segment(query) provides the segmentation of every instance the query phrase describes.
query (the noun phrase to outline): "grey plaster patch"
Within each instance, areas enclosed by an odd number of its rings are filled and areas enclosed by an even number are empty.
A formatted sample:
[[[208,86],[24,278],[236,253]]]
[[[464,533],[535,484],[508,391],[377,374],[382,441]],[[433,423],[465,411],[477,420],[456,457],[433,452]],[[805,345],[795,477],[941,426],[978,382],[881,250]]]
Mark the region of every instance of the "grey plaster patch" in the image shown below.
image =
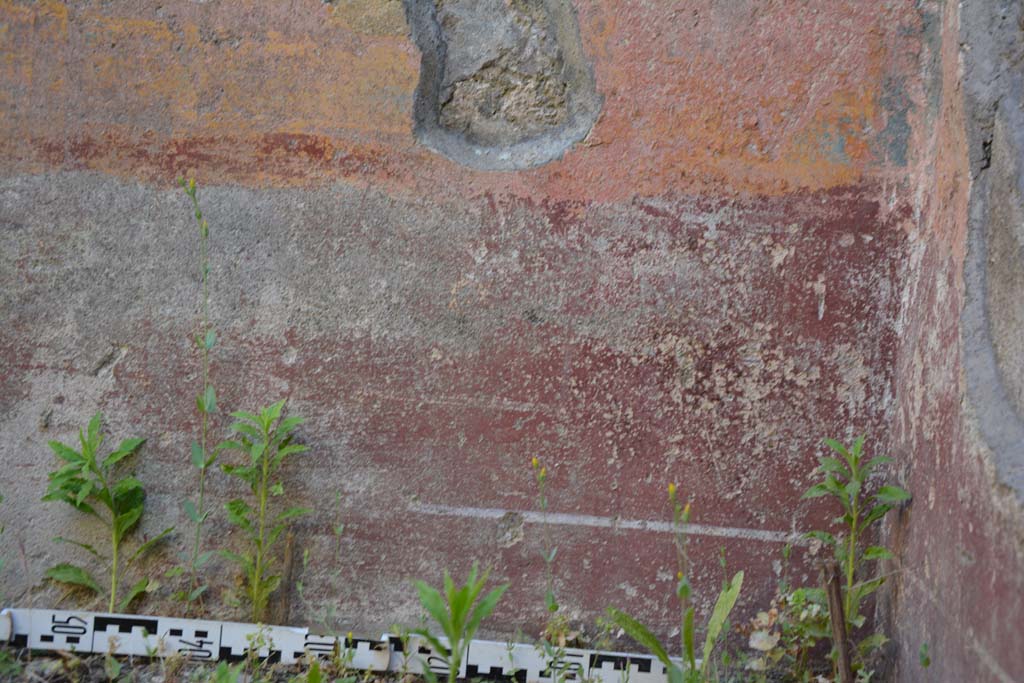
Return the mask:
[[[965,51],[965,86],[971,163],[975,177],[970,196],[968,250],[965,266],[965,305],[963,313],[964,359],[968,390],[980,433],[991,450],[1001,481],[1013,488],[1019,501],[1024,502],[1024,339],[1020,336],[1024,320],[1024,211],[1020,208],[1024,191],[1024,111],[1024,75],[1019,68],[1021,11],[1007,6],[1002,13],[965,7],[963,15],[964,40],[972,49]]]
[[[406,0],[407,17],[422,57],[420,78],[414,102],[414,131],[421,144],[460,163],[487,171],[535,167],[557,158],[588,134],[602,106],[585,56],[574,11],[569,0]]]
[[[906,166],[908,149],[911,130],[908,117],[912,104],[906,90],[905,80],[901,78],[890,78],[885,81],[880,102],[886,113],[886,125],[879,135],[879,143],[882,147],[887,158],[899,166]]]

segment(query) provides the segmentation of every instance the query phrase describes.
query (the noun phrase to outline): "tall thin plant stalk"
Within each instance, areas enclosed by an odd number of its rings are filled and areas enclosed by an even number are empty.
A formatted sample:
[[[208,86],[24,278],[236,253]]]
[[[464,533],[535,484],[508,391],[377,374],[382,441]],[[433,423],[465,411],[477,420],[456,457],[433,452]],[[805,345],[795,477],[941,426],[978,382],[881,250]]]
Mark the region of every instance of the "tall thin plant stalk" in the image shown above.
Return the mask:
[[[208,587],[200,581],[199,570],[211,554],[202,552],[202,537],[203,525],[209,514],[205,504],[206,474],[217,458],[217,449],[211,450],[209,446],[210,415],[216,411],[216,392],[210,381],[210,353],[216,343],[216,334],[209,320],[209,228],[207,220],[203,216],[198,199],[195,179],[186,180],[182,179],[180,183],[191,202],[199,233],[200,258],[199,263],[199,272],[201,284],[201,324],[195,341],[200,354],[201,376],[201,393],[197,396],[196,404],[200,417],[200,432],[198,441],[193,441],[191,448],[191,463],[198,471],[198,495],[195,503],[188,499],[184,504],[185,511],[194,525],[194,536],[188,564],[189,592],[182,597],[190,604],[201,597]]]

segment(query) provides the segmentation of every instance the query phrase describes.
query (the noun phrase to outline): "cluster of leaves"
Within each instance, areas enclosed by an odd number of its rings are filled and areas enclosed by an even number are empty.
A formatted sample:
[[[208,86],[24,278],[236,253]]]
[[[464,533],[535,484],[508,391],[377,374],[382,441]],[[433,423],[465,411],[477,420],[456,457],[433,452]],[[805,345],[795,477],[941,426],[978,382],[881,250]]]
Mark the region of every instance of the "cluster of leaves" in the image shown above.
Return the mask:
[[[425,627],[412,631],[424,638],[443,661],[448,669],[448,683],[454,683],[469,645],[483,619],[492,613],[509,585],[504,583],[481,598],[481,594],[489,575],[489,570],[480,575],[478,565],[474,564],[464,585],[457,587],[447,571],[444,572],[443,593],[422,581],[414,581],[422,606],[441,628],[441,634],[437,635]],[[431,683],[437,678],[429,668],[424,668],[424,674]]]
[[[826,443],[838,457],[821,456],[817,470],[823,480],[812,486],[803,495],[803,499],[830,496],[839,502],[843,514],[835,518],[834,523],[842,526],[842,532],[834,535],[825,531],[814,531],[807,535],[832,548],[837,562],[843,569],[845,584],[843,588],[843,617],[850,633],[863,627],[867,617],[861,613],[862,602],[882,585],[886,577],[867,572],[869,564],[894,558],[892,552],[882,545],[864,545],[863,540],[872,536],[873,529],[893,507],[910,499],[910,494],[899,486],[884,485],[870,493],[870,477],[878,467],[892,462],[891,458],[883,456],[867,458],[863,449],[865,437],[861,436],[848,448],[837,440],[827,439]],[[854,672],[863,669],[867,655],[889,640],[883,633],[873,633],[859,640],[855,652]]]
[[[861,634],[867,618],[861,611],[863,601],[882,585],[885,577],[868,570],[880,561],[893,558],[891,551],[882,545],[868,545],[864,542],[877,536],[875,528],[892,508],[911,498],[905,490],[896,486],[880,486],[872,491],[871,476],[882,466],[892,461],[886,457],[868,458],[864,452],[865,437],[860,437],[849,447],[831,438],[825,442],[834,454],[821,457],[815,471],[822,479],[803,494],[803,498],[832,497],[839,503],[842,513],[832,521],[841,529],[837,534],[819,530],[808,533],[807,537],[818,541],[830,549],[843,572],[843,618],[848,634]],[[816,646],[832,637],[828,602],[824,589],[817,587],[791,588],[784,579],[769,610],[761,612],[741,630],[749,637],[748,645],[757,653],[747,662],[747,667],[765,676],[768,672],[783,673],[786,680],[802,682],[818,679],[810,656]],[[853,671],[859,680],[869,680],[872,674],[868,666],[869,656],[888,641],[884,633],[876,632],[853,639]],[[787,545],[783,559],[788,566],[789,549]],[[833,643],[832,660],[836,659],[836,649]]]
[[[240,553],[223,551],[222,555],[236,563],[242,569],[254,621],[263,620],[270,595],[280,584],[280,576],[274,573],[273,547],[292,521],[310,513],[311,509],[303,507],[290,507],[274,514],[271,510],[272,499],[284,495],[283,483],[276,477],[286,458],[306,451],[309,447],[293,442],[295,429],[305,421],[299,416],[281,417],[286,403],[282,400],[260,410],[258,414],[243,412],[231,413],[237,421],[230,428],[236,439],[222,443],[218,448],[242,452],[243,463],[221,465],[224,472],[245,482],[253,494],[255,506],[242,499],[233,499],[225,505],[229,521],[243,531],[250,544],[250,550]]]
[[[769,672],[786,671],[787,680],[809,683],[817,678],[811,655],[817,644],[831,636],[827,601],[821,588],[805,587],[792,590],[782,590],[773,601],[769,610],[760,612],[739,630],[748,637],[749,647],[757,653],[746,662],[746,669],[760,680],[766,680]]]
[[[109,610],[123,609],[142,593],[155,587],[155,582],[145,576],[132,585],[122,599],[118,600],[120,582],[133,563],[173,531],[172,526],[140,545],[125,560],[122,546],[128,534],[137,526],[143,513],[145,494],[141,481],[130,475],[119,476],[119,464],[131,455],[144,443],[144,439],[135,438],[122,441],[118,447],[103,457],[99,454],[103,440],[101,414],[95,414],[85,431],[79,430],[79,450],[54,440],[49,443],[50,449],[66,464],[49,474],[49,486],[43,501],[61,501],[94,518],[107,527],[110,542],[108,558]],[[97,593],[104,592],[98,581],[84,568],[68,563],[61,563],[49,569],[45,575],[52,579],[84,588]],[[70,543],[83,549],[99,559],[104,559],[102,554],[90,544],[58,537],[59,542]]]

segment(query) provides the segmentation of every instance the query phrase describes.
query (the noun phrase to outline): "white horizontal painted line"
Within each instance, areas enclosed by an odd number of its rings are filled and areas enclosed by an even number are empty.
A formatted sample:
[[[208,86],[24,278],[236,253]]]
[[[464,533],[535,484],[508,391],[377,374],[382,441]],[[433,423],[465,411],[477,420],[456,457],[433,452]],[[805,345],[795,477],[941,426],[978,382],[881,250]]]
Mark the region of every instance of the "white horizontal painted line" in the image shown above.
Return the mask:
[[[409,506],[409,512],[429,515],[478,519],[499,519],[510,513],[521,516],[526,523],[584,527],[607,528],[617,530],[635,530],[668,533],[673,531],[673,524],[662,520],[639,520],[602,516],[530,511],[429,504],[414,501]],[[719,537],[798,545],[808,545],[802,533],[731,527],[689,523],[685,526],[687,535]]]

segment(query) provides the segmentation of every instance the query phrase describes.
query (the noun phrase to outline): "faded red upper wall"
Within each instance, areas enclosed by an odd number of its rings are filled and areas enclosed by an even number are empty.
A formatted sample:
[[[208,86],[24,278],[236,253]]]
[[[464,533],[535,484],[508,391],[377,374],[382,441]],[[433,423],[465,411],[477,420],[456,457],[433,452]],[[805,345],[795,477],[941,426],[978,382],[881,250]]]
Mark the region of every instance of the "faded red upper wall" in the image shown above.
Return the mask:
[[[411,112],[419,60],[397,1],[292,3],[0,2],[0,194],[6,240],[0,258],[0,456],[0,489],[20,492],[25,523],[0,542],[51,537],[72,518],[37,502],[48,465],[45,440],[66,437],[99,407],[117,431],[151,435],[139,472],[151,487],[151,523],[186,523],[179,501],[192,488],[186,453],[194,428],[195,362],[188,341],[197,316],[190,214],[173,182],[180,173],[196,173],[213,237],[213,317],[221,339],[213,364],[221,405],[233,408],[283,396],[310,420],[303,434],[312,452],[288,492],[323,507],[340,491],[347,537],[338,545],[326,516],[304,522],[298,538],[320,561],[303,579],[320,598],[294,607],[297,620],[332,607],[331,626],[371,630],[417,614],[408,576],[433,579],[477,556],[515,584],[493,627],[507,634],[543,621],[538,530],[515,513],[535,508],[528,458],[538,453],[550,462],[553,511],[602,518],[610,527],[589,527],[580,516],[559,527],[558,587],[574,620],[588,623],[609,604],[627,604],[661,633],[671,631],[672,547],[663,533],[615,528],[615,519],[664,520],[666,482],[676,480],[706,528],[694,538],[695,581],[705,610],[719,585],[718,549],[725,545],[730,566],[748,570],[742,606],[748,612],[770,599],[784,535],[828,523],[834,512],[823,502],[800,502],[823,437],[868,433],[879,450],[890,442],[907,240],[917,225],[911,176],[919,163],[925,95],[920,73],[928,51],[925,17],[913,0],[881,2],[673,2],[649,0],[574,3],[604,109],[590,136],[559,160],[527,172],[473,172],[420,147],[412,137]],[[213,609],[230,614],[231,576],[216,573]],[[35,576],[63,550],[41,542],[28,555]],[[27,597],[32,576],[12,581],[10,593]],[[439,517],[424,511],[438,505],[474,508]],[[238,543],[217,518],[210,538]],[[238,494],[228,482],[216,480],[214,498]],[[511,511],[499,521],[478,515],[491,507]]]
[[[4,2],[2,11],[4,157],[12,170],[35,172],[51,168],[91,168],[121,176],[167,183],[186,168],[200,173],[200,179],[258,186],[312,186],[347,178],[396,191],[432,194],[458,188],[462,196],[491,191],[564,199],[610,201],[669,193],[781,195],[801,190],[822,190],[890,176],[906,159],[912,102],[919,96],[916,69],[922,22],[912,2],[786,2],[692,3],[650,2],[580,3],[580,31],[606,105],[590,137],[562,161],[525,173],[480,173],[462,169],[414,144],[409,116],[419,60],[398,1],[388,0],[367,3],[203,4]]]

